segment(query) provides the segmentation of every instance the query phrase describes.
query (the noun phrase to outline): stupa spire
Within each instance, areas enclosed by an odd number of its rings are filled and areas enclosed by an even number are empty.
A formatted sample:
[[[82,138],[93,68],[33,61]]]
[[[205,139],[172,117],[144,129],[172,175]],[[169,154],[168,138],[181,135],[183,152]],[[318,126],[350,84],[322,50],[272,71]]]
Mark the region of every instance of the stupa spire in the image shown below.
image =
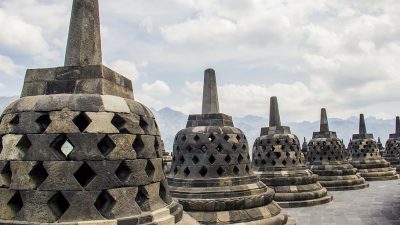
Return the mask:
[[[202,111],[203,114],[214,114],[219,113],[219,104],[217,87],[215,71],[212,69],[206,69],[204,75],[203,100]]]
[[[398,115],[396,118],[396,134],[400,134],[400,118]]]
[[[329,132],[329,126],[327,116],[326,109],[324,108],[322,108],[321,111],[320,128],[320,132]]]
[[[270,98],[270,111],[269,126],[272,127],[281,126],[280,116],[279,112],[278,101],[276,96],[274,96]]]
[[[365,134],[367,133],[366,128],[364,114],[360,114],[359,125],[359,134]]]
[[[98,0],[74,0],[73,2],[67,46],[65,58],[65,66],[77,66],[98,65],[102,65],[102,57],[101,44],[100,29],[99,8],[99,4]]]

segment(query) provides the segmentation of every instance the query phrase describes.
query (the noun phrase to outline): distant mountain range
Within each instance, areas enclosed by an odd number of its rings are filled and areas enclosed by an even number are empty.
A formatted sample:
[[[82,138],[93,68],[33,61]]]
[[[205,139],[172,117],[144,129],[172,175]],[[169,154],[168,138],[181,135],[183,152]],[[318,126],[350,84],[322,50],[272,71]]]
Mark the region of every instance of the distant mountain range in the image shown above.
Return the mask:
[[[160,110],[152,109],[157,119],[166,148],[167,151],[172,151],[172,148],[175,134],[186,126],[188,115],[167,107]],[[251,145],[259,135],[261,127],[265,127],[268,123],[268,119],[263,117],[249,115],[244,117],[235,117],[234,120],[235,126],[241,129],[246,135]],[[329,121],[330,129],[337,132],[339,138],[343,138],[346,146],[352,134],[358,132],[358,117],[350,117],[352,118],[344,119],[330,118]],[[381,137],[382,141],[385,142],[391,132],[392,134],[395,129],[395,123],[394,119],[387,120],[379,119],[372,117],[368,117],[366,120],[368,132],[374,134],[376,138]],[[308,141],[312,137],[312,132],[319,130],[319,121],[311,122],[305,121],[303,122],[291,122],[282,125],[290,126],[293,133],[297,135],[302,142],[303,137],[306,137]],[[16,96],[12,97],[0,97],[0,111],[3,111],[6,106],[19,97]]]

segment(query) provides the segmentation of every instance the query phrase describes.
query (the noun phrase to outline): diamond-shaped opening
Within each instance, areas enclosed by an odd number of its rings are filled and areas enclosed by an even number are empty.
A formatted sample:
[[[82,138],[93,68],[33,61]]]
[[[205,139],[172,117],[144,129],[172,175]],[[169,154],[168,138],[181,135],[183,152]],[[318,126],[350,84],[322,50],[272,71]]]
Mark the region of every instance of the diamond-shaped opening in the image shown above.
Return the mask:
[[[174,174],[176,175],[178,172],[178,168],[176,166],[174,169]]]
[[[35,185],[37,187],[41,185],[46,179],[48,176],[48,174],[46,170],[43,166],[43,162],[37,162],[37,163],[28,174],[32,181]]]
[[[11,210],[14,216],[21,210],[23,206],[23,202],[19,191],[16,191],[12,198],[8,201],[7,205]]]
[[[10,125],[15,127],[16,126],[19,124],[19,120],[20,118],[19,114],[15,114],[13,118],[11,119],[9,123]]]
[[[122,181],[123,181],[123,182],[127,180],[132,172],[130,168],[126,165],[126,162],[122,162],[117,169],[115,173],[118,178]]]
[[[204,145],[201,147],[201,149],[204,153],[205,152],[209,149]]]
[[[226,163],[230,163],[232,159],[229,154],[224,158],[226,159],[224,159]]]
[[[233,143],[232,150],[235,151],[238,149],[238,148],[235,143],[234,145]]]
[[[86,187],[94,178],[96,175],[96,174],[85,161],[82,166],[73,174],[76,179],[80,184],[82,187]]]
[[[211,134],[208,138],[210,142],[213,142],[216,138],[214,134]]]
[[[294,165],[296,164],[296,160],[294,158],[292,161],[293,166]]]
[[[195,165],[196,164],[200,161],[199,160],[197,156],[193,156],[192,161]]]
[[[228,141],[230,138],[230,136],[226,135],[224,137],[225,141]]]
[[[11,181],[12,174],[10,166],[10,162],[7,162],[6,164],[1,171],[1,176],[8,187],[10,185]]]
[[[184,142],[188,139],[187,138],[184,134],[181,138],[181,141]]]
[[[103,155],[106,156],[110,153],[112,152],[112,151],[116,146],[112,139],[107,135],[106,136],[102,138],[100,142],[97,144],[98,148]]]
[[[286,160],[283,160],[282,163],[285,167],[287,163]]]
[[[248,145],[244,144],[242,146],[243,151],[246,151],[247,150],[247,146]]]
[[[187,152],[189,152],[190,153],[193,149],[189,144],[186,148]]]
[[[240,135],[237,135],[236,138],[239,142],[241,139]]]
[[[132,146],[134,150],[138,153],[142,151],[143,151],[144,147],[145,147],[143,142],[141,138],[141,136],[137,135],[139,136],[136,136],[135,140]]]
[[[190,173],[190,171],[188,167],[186,167],[184,171],[184,173],[187,177]]]
[[[250,173],[250,167],[247,165],[245,169],[248,174]]]
[[[144,187],[139,187],[138,190],[138,192],[135,198],[135,200],[136,202],[143,211],[149,211],[150,209],[149,205],[147,204],[149,200],[149,196],[147,191],[146,191]]]
[[[263,159],[262,161],[261,159],[261,164],[264,165],[266,165],[266,161]]]
[[[2,153],[3,149],[3,144],[2,141],[3,143],[2,139],[2,135],[0,135],[0,155]]]
[[[202,177],[205,177],[207,173],[208,172],[206,167],[203,166],[200,170],[199,173]]]
[[[222,145],[220,143],[216,148],[216,150],[220,152],[224,149]]]
[[[209,158],[209,160],[210,164],[214,164],[216,160],[214,156],[212,154]]]
[[[68,201],[63,195],[61,192],[57,192],[47,203],[48,206],[53,214],[57,219],[57,220],[67,211],[70,206],[69,202]]]
[[[183,164],[185,161],[185,159],[183,155],[179,158],[180,163]]]
[[[89,125],[92,122],[90,118],[83,112],[80,113],[80,114],[73,119],[74,124],[77,126],[80,131],[80,132],[84,132],[85,130]]]
[[[64,134],[57,136],[54,140],[50,145],[50,147],[54,149],[58,154],[63,156],[64,157],[68,158],[74,148],[73,144],[70,142],[65,134]]]
[[[30,140],[29,139],[26,135],[23,135],[21,139],[18,142],[16,146],[21,152],[25,153],[29,150],[32,145]]]
[[[152,178],[154,176],[155,168],[152,162],[150,161],[152,160],[148,160],[145,168],[145,171],[148,177]]]
[[[170,204],[172,201],[172,199],[169,194],[169,189],[167,183],[167,181],[165,180],[161,182],[160,183],[159,195],[160,197],[166,204]]]
[[[130,133],[126,127],[125,128],[126,123],[125,119],[120,116],[121,115],[115,114],[114,115],[114,116],[111,122],[113,125],[114,126],[118,129],[120,133],[125,134],[130,134]]]
[[[238,159],[238,163],[241,164],[242,163],[244,159],[242,155],[240,154],[239,153]]]
[[[236,175],[238,175],[240,171],[238,167],[236,165],[233,169],[233,173]]]
[[[200,139],[201,138],[197,135],[196,134],[193,138],[195,142],[198,142]]]
[[[143,130],[147,130],[147,129],[149,125],[149,123],[143,118],[145,117],[140,117],[139,124],[139,125]]]
[[[281,152],[274,152],[276,158],[279,159],[281,156]]]
[[[280,144],[280,140],[278,138],[276,141],[277,146],[278,145]]]
[[[220,176],[222,176],[225,172],[225,170],[221,167],[220,166],[217,170],[217,174]]]
[[[50,125],[51,121],[49,114],[44,114],[40,116],[36,121],[37,124],[41,127],[41,131],[44,132],[47,128]]]
[[[108,214],[114,207],[116,203],[116,200],[106,191],[102,191],[97,198],[94,205],[99,212],[104,216]]]

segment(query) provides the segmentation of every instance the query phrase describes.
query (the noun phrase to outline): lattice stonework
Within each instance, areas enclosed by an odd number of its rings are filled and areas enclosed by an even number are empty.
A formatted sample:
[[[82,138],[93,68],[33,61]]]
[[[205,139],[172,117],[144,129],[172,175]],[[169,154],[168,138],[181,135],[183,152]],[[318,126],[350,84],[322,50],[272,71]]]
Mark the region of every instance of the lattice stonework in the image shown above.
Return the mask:
[[[161,141],[157,125],[151,112],[144,106],[132,100],[116,98],[124,106],[125,112],[115,112],[102,110],[107,103],[102,100],[101,96],[91,97],[96,104],[90,105],[95,112],[79,111],[80,104],[68,105],[68,98],[63,97],[57,100],[58,104],[66,103],[62,111],[49,111],[49,105],[56,105],[51,100],[47,102],[38,97],[31,97],[19,100],[11,105],[1,117],[0,134],[2,138],[2,150],[0,154],[0,220],[16,220],[46,223],[93,220],[116,219],[149,213],[155,208],[167,207],[171,206],[172,200],[166,192],[167,188],[162,167],[162,153],[160,147]],[[68,96],[77,100],[85,100],[88,96],[84,97]]]

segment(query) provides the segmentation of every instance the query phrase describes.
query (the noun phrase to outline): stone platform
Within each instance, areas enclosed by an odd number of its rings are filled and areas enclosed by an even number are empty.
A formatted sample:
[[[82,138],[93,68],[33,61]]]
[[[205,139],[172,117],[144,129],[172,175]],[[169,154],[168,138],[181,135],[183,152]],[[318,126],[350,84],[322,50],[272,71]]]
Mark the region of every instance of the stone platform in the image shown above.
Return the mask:
[[[339,192],[330,192],[334,197],[334,201],[328,204],[310,207],[308,208],[300,208],[286,209],[287,213],[296,220],[298,225],[396,225],[400,224],[400,180],[393,180],[391,181],[382,181],[370,182],[370,188],[355,191]]]

